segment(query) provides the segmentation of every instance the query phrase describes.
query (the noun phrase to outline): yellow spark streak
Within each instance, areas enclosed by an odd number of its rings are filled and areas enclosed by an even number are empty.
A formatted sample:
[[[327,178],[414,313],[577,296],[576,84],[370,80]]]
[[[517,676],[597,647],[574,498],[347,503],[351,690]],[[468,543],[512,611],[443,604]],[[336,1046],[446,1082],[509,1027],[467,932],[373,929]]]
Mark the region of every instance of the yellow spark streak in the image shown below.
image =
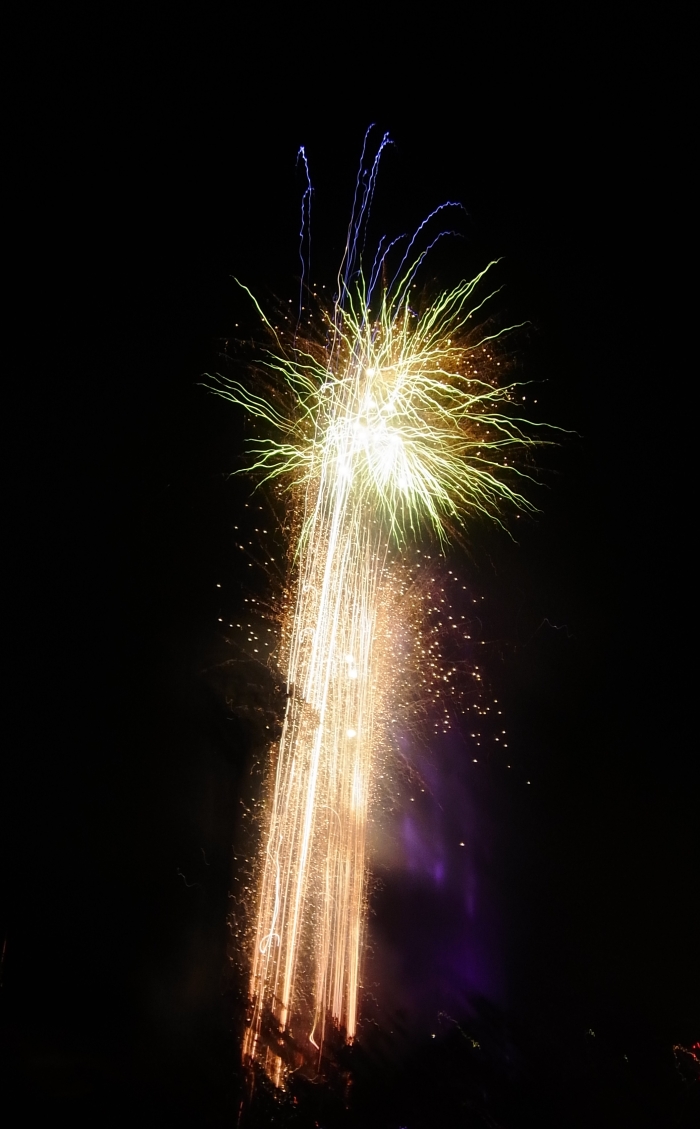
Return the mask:
[[[208,387],[239,404],[282,437],[256,439],[252,468],[265,479],[285,475],[302,507],[300,542],[296,548],[296,598],[285,634],[289,642],[284,665],[288,695],[264,837],[250,983],[252,1017],[244,1038],[244,1058],[259,1062],[277,1085],[282,1084],[286,1067],[314,1048],[320,1057],[328,1021],[343,1029],[350,1041],[356,1034],[365,914],[368,810],[379,734],[379,702],[394,678],[391,644],[378,645],[378,622],[393,592],[389,545],[405,545],[409,534],[429,525],[443,542],[451,525],[476,512],[499,520],[504,503],[532,511],[518,484],[526,476],[506,461],[512,450],[533,445],[531,426],[511,412],[516,385],[498,386],[490,380],[493,338],[473,330],[477,288],[487,271],[441,295],[418,313],[411,308],[408,289],[413,266],[391,296],[385,289],[372,311],[362,277],[353,292],[345,288],[325,322],[325,339],[285,345],[266,319],[275,343],[262,362],[269,387],[255,394],[240,383],[215,376]]]

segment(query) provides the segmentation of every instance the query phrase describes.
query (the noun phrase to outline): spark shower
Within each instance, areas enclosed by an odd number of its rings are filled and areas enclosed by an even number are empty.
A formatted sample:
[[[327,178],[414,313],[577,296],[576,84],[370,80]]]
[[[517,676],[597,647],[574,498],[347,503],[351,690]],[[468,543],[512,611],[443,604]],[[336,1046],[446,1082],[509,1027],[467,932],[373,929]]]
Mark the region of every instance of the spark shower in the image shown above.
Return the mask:
[[[321,1059],[329,1024],[351,1041],[356,1036],[366,921],[369,816],[376,791],[377,765],[385,763],[391,717],[402,694],[401,636],[411,615],[405,565],[417,540],[430,534],[444,545],[451,531],[477,513],[500,521],[504,509],[534,510],[521,490],[528,476],[513,460],[538,440],[533,425],[518,416],[519,385],[496,382],[495,340],[507,330],[488,331],[482,312],[490,296],[487,267],[477,277],[428,298],[420,298],[420,271],[433,245],[450,233],[439,222],[460,206],[448,202],[434,210],[411,237],[381,238],[372,255],[366,253],[368,224],[382,152],[390,142],[387,134],[369,158],[370,129],[365,137],[348,232],[332,303],[325,307],[305,280],[311,193],[305,152],[299,151],[308,180],[302,207],[302,305],[316,309],[315,318],[269,318],[250,292],[267,338],[255,365],[255,379],[242,382],[215,375],[208,386],[259,421],[249,469],[264,480],[281,480],[295,514],[287,609],[282,619],[280,664],[288,695],[281,736],[271,755],[256,880],[257,901],[249,945],[250,1013],[243,1044],[244,1061],[261,1067],[278,1087],[295,1061]]]

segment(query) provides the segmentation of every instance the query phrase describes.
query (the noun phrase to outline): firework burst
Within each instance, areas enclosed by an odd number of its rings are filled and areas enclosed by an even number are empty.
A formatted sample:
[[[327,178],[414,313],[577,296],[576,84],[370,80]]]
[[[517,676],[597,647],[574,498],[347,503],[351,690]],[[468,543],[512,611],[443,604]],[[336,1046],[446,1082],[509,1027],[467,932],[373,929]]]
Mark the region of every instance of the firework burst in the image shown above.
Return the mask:
[[[351,1040],[356,1035],[366,909],[367,831],[376,767],[401,672],[397,648],[406,574],[395,562],[418,536],[431,530],[442,544],[454,528],[478,513],[500,521],[505,508],[533,510],[522,489],[529,475],[513,462],[539,439],[532,425],[517,415],[518,386],[495,382],[494,342],[506,331],[486,332],[482,312],[491,294],[487,284],[492,263],[475,278],[429,300],[418,299],[416,277],[429,250],[445,232],[427,238],[447,204],[432,213],[410,241],[381,244],[368,271],[361,255],[384,137],[371,166],[362,163],[335,300],[328,310],[319,305],[316,330],[306,334],[273,325],[251,294],[269,339],[258,360],[256,385],[211,376],[208,386],[260,421],[262,434],[252,442],[250,470],[264,480],[282,479],[298,512],[299,539],[293,550],[294,593],[283,629],[281,665],[288,689],[281,739],[273,751],[258,876],[256,917],[250,948],[250,1019],[244,1039],[244,1059],[261,1065],[276,1085],[283,1085],[286,1069],[314,1056],[320,1061],[329,1023]],[[310,192],[304,196],[304,220],[308,219]]]

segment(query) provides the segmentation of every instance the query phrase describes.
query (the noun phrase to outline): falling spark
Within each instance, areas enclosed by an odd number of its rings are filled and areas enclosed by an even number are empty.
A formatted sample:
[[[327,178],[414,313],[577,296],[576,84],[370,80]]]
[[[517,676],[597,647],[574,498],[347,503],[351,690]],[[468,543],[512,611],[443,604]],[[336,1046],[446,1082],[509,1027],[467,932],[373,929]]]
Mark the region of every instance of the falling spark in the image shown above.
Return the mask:
[[[384,729],[400,679],[400,630],[406,587],[402,558],[411,543],[431,529],[441,544],[472,515],[482,514],[501,522],[504,507],[534,511],[522,490],[528,475],[514,464],[514,456],[538,442],[533,427],[514,410],[519,386],[495,382],[494,343],[503,332],[480,331],[479,312],[491,295],[483,287],[491,264],[475,278],[420,304],[414,279],[440,232],[421,250],[420,241],[447,204],[433,212],[409,241],[381,242],[370,270],[364,268],[361,253],[385,135],[371,166],[365,167],[366,140],[335,300],[329,309],[317,303],[316,329],[274,327],[251,294],[270,341],[259,362],[256,387],[215,375],[206,386],[237,404],[262,423],[263,434],[253,441],[251,470],[263,480],[282,479],[298,514],[292,599],[282,632],[287,701],[281,736],[273,757],[258,876],[256,920],[250,952],[250,1014],[243,1045],[244,1060],[259,1064],[278,1087],[289,1069],[314,1055],[320,1064],[329,1023],[351,1040],[356,1036],[365,929],[368,816]],[[310,184],[304,196],[303,219],[308,216]],[[393,278],[388,267],[399,258]]]

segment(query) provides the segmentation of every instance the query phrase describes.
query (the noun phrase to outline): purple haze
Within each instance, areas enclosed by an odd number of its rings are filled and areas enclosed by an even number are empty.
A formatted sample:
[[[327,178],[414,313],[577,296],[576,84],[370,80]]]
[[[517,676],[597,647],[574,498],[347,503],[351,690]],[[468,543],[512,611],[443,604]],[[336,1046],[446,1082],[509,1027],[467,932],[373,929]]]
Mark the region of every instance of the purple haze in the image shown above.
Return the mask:
[[[404,770],[393,794],[393,810],[383,818],[384,830],[376,855],[379,884],[371,902],[370,945],[366,981],[368,998],[375,1004],[379,1021],[391,1017],[404,1028],[418,1032],[434,1029],[440,1012],[459,1017],[470,1010],[470,1000],[481,997],[503,1007],[501,884],[497,848],[500,837],[488,788],[484,786],[485,765],[474,764],[468,740],[456,730],[433,739],[429,750],[403,740]]]

